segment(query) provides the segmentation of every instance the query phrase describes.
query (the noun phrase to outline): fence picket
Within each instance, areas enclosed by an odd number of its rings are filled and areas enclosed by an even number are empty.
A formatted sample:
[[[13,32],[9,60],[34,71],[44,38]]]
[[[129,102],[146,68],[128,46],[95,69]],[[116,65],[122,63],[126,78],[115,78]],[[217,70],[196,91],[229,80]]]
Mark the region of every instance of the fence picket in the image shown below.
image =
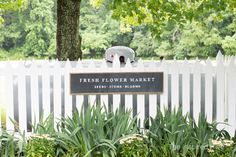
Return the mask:
[[[104,110],[104,108],[108,111],[108,95],[106,94],[102,94],[101,97],[100,101],[100,105],[104,107],[103,110]],[[106,60],[103,60],[102,63],[101,68],[101,72],[106,72],[107,67],[108,68]]]
[[[20,62],[19,66],[18,81],[18,100],[19,116],[19,128],[25,130],[27,130],[27,123],[26,106],[26,70],[23,62]]]
[[[5,71],[6,67],[6,62],[0,62],[0,128],[1,128],[5,125],[3,121],[5,117],[3,119],[3,116],[5,116],[6,107],[5,109],[6,103],[6,95],[7,97],[5,90],[6,89],[5,84],[6,84],[5,80],[6,70]]]
[[[1,129],[2,125],[2,115],[4,115],[3,112],[5,112],[5,109],[3,109],[3,104],[5,104],[5,100],[3,99],[5,99],[4,92],[5,85],[4,84],[5,81],[3,75],[2,77],[0,72],[0,127]],[[0,71],[2,70],[1,66],[0,68]]]
[[[83,109],[84,97],[83,95],[76,95],[76,108],[79,112]],[[78,72],[83,71],[83,67],[82,62],[81,60],[78,60],[76,64],[76,69],[75,67],[76,71],[74,72]]]
[[[179,79],[178,64],[176,60],[174,60],[174,61],[171,65],[171,109],[174,110],[172,109],[177,109],[180,104],[179,103]]]
[[[157,103],[157,95],[155,94],[150,94],[149,97],[149,116],[153,118],[156,116],[157,112],[157,105],[161,105]],[[156,71],[163,72],[161,71],[159,66],[156,66],[156,63],[152,60],[150,64],[149,65],[150,71],[154,71],[154,72]],[[158,93],[160,95],[164,93]]]
[[[188,113],[190,113],[190,63],[185,59],[184,63],[183,63],[181,68],[182,78],[182,83],[183,81],[182,86],[183,86],[182,89],[183,89],[182,94],[182,103],[183,101],[182,107],[182,111],[184,115]]]
[[[113,104],[112,102],[113,107],[113,111],[115,111],[119,108],[120,104],[120,94],[113,94]],[[120,70],[120,65],[119,58],[116,54],[113,61],[113,66],[112,67],[114,71],[119,72]]]
[[[206,61],[206,65],[204,66],[205,72],[205,114],[207,118],[207,121],[211,123],[213,120],[213,68],[210,60],[209,59]]]
[[[143,94],[138,94],[137,97],[137,117],[139,121],[140,119],[140,128],[143,129],[144,129],[145,112],[145,95]],[[144,65],[141,59],[138,63],[137,68],[139,71],[144,71]]]
[[[39,115],[39,85],[38,87],[39,83],[38,80],[39,72],[39,68],[37,67],[37,63],[34,61],[33,61],[30,68],[30,77],[31,81],[30,79],[31,89],[31,113],[32,111],[31,117],[33,125],[35,123],[37,124],[39,121],[40,116]]]
[[[94,94],[92,94],[88,96],[88,102],[90,106],[96,106],[96,95]],[[91,61],[89,65],[88,70],[92,72],[96,72],[96,67],[94,61],[95,60],[91,60]]]
[[[216,77],[216,94],[217,99],[216,102],[217,102],[216,107],[216,121],[219,122],[224,122],[225,118],[225,101],[224,103],[225,97],[225,77],[224,60],[223,55],[219,52],[217,56]],[[222,126],[219,129],[224,127]]]
[[[50,98],[51,100],[50,95],[50,71],[49,62],[47,61],[43,61],[42,63],[41,61],[42,68],[41,68],[42,84],[42,97],[43,101],[41,102],[43,102],[42,107],[43,105],[43,117],[45,118],[49,116],[51,112],[50,111]]]
[[[64,81],[65,85],[65,94],[64,92],[65,96],[65,117],[69,116],[70,118],[72,114],[72,95],[70,93],[70,75],[69,77],[70,71],[74,71],[73,70],[71,66],[71,64],[69,60],[67,60],[66,63],[64,70],[64,75],[65,81],[64,79],[65,83]]]
[[[228,124],[229,122],[228,130],[231,135],[234,135],[236,127],[236,97],[235,99],[236,88],[235,90],[236,84],[235,82],[236,78],[236,67],[233,58],[231,58],[230,62],[227,69],[227,88],[228,96],[227,94],[228,105],[227,103],[228,109]]]
[[[202,68],[201,70],[201,65],[197,59],[194,65],[195,67],[193,72],[192,70],[193,74],[193,118],[197,121],[198,121],[199,113],[201,113],[201,72]]]
[[[58,120],[61,118],[62,114],[62,109],[61,111],[62,107],[61,96],[62,92],[61,81],[62,76],[61,71],[60,62],[55,61],[53,66],[54,66],[53,69],[53,94],[54,116],[54,124],[57,124]]]
[[[162,60],[160,68],[160,70],[164,72],[163,77],[164,77],[163,80],[163,93],[161,94],[160,101],[160,109],[162,112],[166,109],[168,108],[168,66],[166,61],[164,60]]]
[[[133,117],[133,110],[132,112],[133,108],[133,99],[132,94],[126,94],[125,97],[125,102],[124,106],[125,104],[125,109],[128,111],[132,110],[131,111],[131,117]],[[126,72],[131,71],[132,71],[132,66],[130,62],[130,60],[128,57],[127,62],[125,66],[125,71],[128,71]]]
[[[13,77],[13,70],[14,70],[11,64],[11,62],[8,62],[6,68],[7,66],[6,79],[5,77],[6,84],[5,89],[7,97],[6,103],[4,107],[6,110],[6,129],[9,130],[14,130],[14,125],[11,121],[12,118],[14,121],[14,112],[13,95],[13,84],[14,86]]]

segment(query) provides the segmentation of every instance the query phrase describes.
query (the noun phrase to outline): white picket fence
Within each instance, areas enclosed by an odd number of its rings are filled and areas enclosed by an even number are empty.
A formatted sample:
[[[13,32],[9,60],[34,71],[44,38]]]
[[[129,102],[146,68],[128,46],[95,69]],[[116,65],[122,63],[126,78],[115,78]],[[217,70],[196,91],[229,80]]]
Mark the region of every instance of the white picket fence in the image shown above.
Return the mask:
[[[172,110],[181,106],[184,114],[188,113],[197,120],[199,113],[204,113],[207,117],[208,121],[226,122],[230,125],[222,125],[233,135],[236,128],[236,57],[224,57],[220,52],[215,60],[185,60],[157,61],[153,60],[147,61],[139,61],[132,64],[128,62],[124,65],[120,65],[117,57],[112,64],[102,60],[65,61],[67,62],[42,60],[28,61],[0,61],[0,92],[1,118],[6,114],[6,129],[10,130],[14,130],[15,126],[10,119],[15,119],[19,124],[19,129],[24,130],[31,131],[31,123],[38,122],[41,115],[47,116],[52,112],[56,122],[61,117],[71,116],[74,109],[81,110],[83,105],[89,105],[104,104],[111,112],[122,106],[128,109],[132,109],[133,116],[137,115],[140,121],[140,127],[144,126],[143,122],[145,118],[156,116],[156,109],[158,106],[162,110],[168,108]],[[69,76],[70,72],[135,72],[156,72],[154,71],[164,72],[164,91],[161,95],[155,94],[132,94],[94,95],[78,95],[74,96],[70,95]],[[0,119],[0,127],[3,127],[3,119]]]

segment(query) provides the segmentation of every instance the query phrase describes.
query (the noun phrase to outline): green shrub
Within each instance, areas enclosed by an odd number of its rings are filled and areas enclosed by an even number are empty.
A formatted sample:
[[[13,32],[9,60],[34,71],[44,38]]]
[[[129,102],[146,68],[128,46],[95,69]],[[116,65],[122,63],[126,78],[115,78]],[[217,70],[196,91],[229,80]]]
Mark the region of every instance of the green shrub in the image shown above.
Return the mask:
[[[234,141],[230,140],[213,140],[211,141],[211,145],[208,149],[209,157],[231,157],[229,156],[235,157],[236,155],[236,153],[234,149],[235,146]]]
[[[125,137],[121,139],[119,143],[120,143],[119,148],[118,156],[121,157],[147,157],[148,155],[148,147],[146,139],[141,135],[137,134],[133,134]]]
[[[31,137],[28,142],[26,150],[26,157],[55,157],[55,148],[54,139],[49,137],[47,134],[43,134],[45,135],[37,135],[31,136]]]

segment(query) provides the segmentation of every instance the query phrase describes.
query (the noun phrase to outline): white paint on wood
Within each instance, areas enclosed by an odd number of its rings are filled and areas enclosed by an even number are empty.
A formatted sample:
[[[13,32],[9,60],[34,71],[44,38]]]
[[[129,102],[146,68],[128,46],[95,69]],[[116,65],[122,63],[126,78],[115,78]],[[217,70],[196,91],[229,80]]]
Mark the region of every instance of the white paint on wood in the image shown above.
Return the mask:
[[[7,97],[7,100],[5,105],[4,103],[4,107],[6,110],[6,129],[9,130],[14,130],[14,125],[11,120],[11,119],[14,120],[14,112],[13,95],[13,84],[14,86],[13,77],[13,72],[14,70],[12,64],[9,62],[8,61],[6,68],[7,66],[6,76],[6,80],[5,78],[6,84],[5,89]]]
[[[171,66],[171,109],[174,110],[178,109],[179,105],[179,77],[178,64],[176,60],[174,60],[173,64],[169,65]]]
[[[225,57],[219,53],[216,61],[212,60],[207,60],[205,64],[197,61],[168,61],[164,60],[158,64],[158,62],[150,61],[144,62],[140,59],[137,63],[131,64],[128,60],[125,66],[121,66],[119,60],[118,56],[115,57],[112,66],[108,67],[106,61],[78,61],[73,69],[71,65],[72,62],[67,61],[64,68],[59,65],[64,62],[54,61],[56,62],[51,62],[40,60],[34,61],[30,63],[26,62],[24,64],[31,65],[29,69],[23,66],[23,61],[12,61],[0,62],[0,77],[3,76],[5,81],[4,87],[0,86],[0,90],[4,89],[4,94],[0,91],[0,100],[6,110],[7,117],[11,117],[11,119],[14,119],[13,88],[13,84],[18,82],[19,112],[24,114],[19,116],[20,128],[22,131],[26,129],[27,125],[26,112],[26,99],[27,94],[31,95],[31,116],[32,122],[39,122],[39,76],[42,76],[42,97],[44,116],[45,116],[51,113],[50,102],[50,76],[53,76],[53,106],[55,118],[60,118],[62,111],[61,93],[65,93],[65,116],[71,116],[72,112],[72,97],[70,93],[70,81],[69,74],[72,72],[130,72],[153,72],[160,71],[164,72],[164,92],[160,94],[160,105],[161,111],[168,107],[168,74],[171,74],[171,101],[172,109],[179,106],[179,75],[182,74],[182,106],[183,114],[186,114],[190,112],[190,73],[193,73],[193,116],[196,120],[201,110],[201,74],[205,74],[205,113],[209,122],[213,122],[213,77],[216,77],[217,93],[216,91],[217,107],[216,120],[221,123],[227,118],[231,127],[227,127],[231,134],[236,128],[236,106],[235,102],[236,92],[235,86],[236,72],[236,57]],[[145,96],[142,94],[137,94],[137,113],[141,123],[140,122],[142,128],[145,117]],[[149,94],[149,116],[155,117],[157,105],[157,94]],[[129,94],[125,94],[125,109],[133,109],[133,95]],[[76,95],[76,106],[79,111],[83,109],[84,95]],[[120,94],[113,94],[113,111],[120,107]],[[104,104],[108,110],[108,95],[106,94],[101,95],[101,104]],[[25,79],[28,74],[30,78],[30,94],[26,92],[26,84]],[[7,118],[6,126],[8,130],[13,130],[14,126],[9,118]],[[95,95],[89,95],[89,103],[94,104],[96,97]],[[64,76],[65,91],[62,91],[61,80],[62,76]],[[5,95],[5,101],[1,100],[2,94]],[[17,80],[12,80],[14,76]]]
[[[210,60],[209,59],[206,61],[206,65],[204,66],[205,74],[205,90],[204,88],[205,92],[205,114],[207,118],[207,121],[211,123],[213,120],[213,77],[214,73],[212,65]]]
[[[50,98],[51,100],[50,95],[50,71],[49,62],[47,61],[43,61],[45,62],[42,62],[41,74],[42,78],[42,97],[43,101],[41,102],[43,102],[42,107],[43,105],[43,118],[47,118],[50,114],[51,113],[50,108]]]
[[[225,118],[225,72],[224,63],[224,59],[223,55],[219,52],[217,56],[216,77],[216,87],[217,85],[216,92],[217,93],[216,96],[217,100],[215,101],[217,102],[216,109],[216,121],[219,122],[224,122]]]
[[[196,121],[198,121],[199,113],[201,113],[201,72],[202,68],[201,70],[201,65],[198,60],[196,60],[195,67],[196,68],[192,69],[193,77],[193,116]]]
[[[137,97],[137,117],[139,122],[140,120],[140,128],[143,129],[144,129],[145,112],[145,95],[143,94],[138,94]],[[141,71],[145,71],[144,65],[141,59],[138,63],[137,68]]]
[[[100,104],[102,106],[103,106],[102,110],[106,109],[108,112],[108,95],[106,94],[101,94],[100,101],[101,99]],[[107,70],[108,68],[106,60],[103,60],[102,63],[100,70],[101,68],[101,72],[106,72],[106,68]]]
[[[39,84],[38,79],[39,73],[39,69],[36,62],[34,61],[33,61],[31,66],[30,69],[30,79],[31,95],[31,113],[32,111],[31,116],[32,122],[33,124],[37,124],[39,121],[39,117],[40,119],[39,114],[39,86],[38,86]]]
[[[228,124],[229,122],[228,130],[231,136],[234,136],[235,131],[236,127],[236,94],[236,81],[235,83],[236,77],[236,67],[233,58],[231,58],[230,63],[228,66],[227,71],[227,90],[228,94],[227,97],[228,103],[227,101],[228,113]]]
[[[70,118],[72,114],[72,96],[70,92],[70,76],[69,76],[71,69],[72,71],[71,62],[70,64],[69,60],[67,60],[64,70],[65,86],[65,117],[69,116]]]
[[[120,104],[120,94],[113,94],[113,105],[112,103],[113,107],[113,111],[115,111],[119,108]],[[115,55],[113,62],[113,69],[115,72],[119,72],[120,71],[120,67],[119,56],[117,55]]]
[[[83,111],[84,97],[83,95],[76,95],[76,109],[80,112],[82,109]],[[74,69],[75,71],[75,73],[79,73],[79,72],[83,71],[84,67],[83,69],[82,61],[81,60],[77,60],[79,61],[76,63],[76,68]]]
[[[26,70],[22,61],[19,65],[19,72],[17,80],[18,78],[18,101],[19,117],[19,128],[21,128],[23,130],[27,130],[27,115],[26,110],[27,112],[26,107],[26,77],[25,73],[26,75]]]
[[[137,97],[137,118],[139,122],[140,120],[140,128],[143,129],[144,129],[145,112],[145,96],[142,94],[138,94]]]
[[[185,58],[185,60],[181,67],[182,79],[182,90],[183,88],[182,95],[182,111],[184,115],[190,113],[190,64]]]
[[[61,111],[62,106],[61,97],[62,90],[61,83],[62,74],[61,71],[60,62],[54,62],[53,75],[53,100],[54,104],[53,102],[54,107],[53,105],[54,111],[54,123],[56,124],[58,122],[62,115],[62,109]]]
[[[160,109],[163,113],[164,111],[164,110],[168,108],[168,72],[169,74],[168,69],[168,63],[164,60],[166,59],[162,60],[160,68],[161,72],[162,70],[164,74],[163,75],[164,79],[163,77],[163,92],[160,97]]]
[[[155,118],[155,117],[157,113],[157,105],[160,105],[158,104],[157,103],[157,95],[155,94],[150,94],[149,97],[149,116],[153,118]]]

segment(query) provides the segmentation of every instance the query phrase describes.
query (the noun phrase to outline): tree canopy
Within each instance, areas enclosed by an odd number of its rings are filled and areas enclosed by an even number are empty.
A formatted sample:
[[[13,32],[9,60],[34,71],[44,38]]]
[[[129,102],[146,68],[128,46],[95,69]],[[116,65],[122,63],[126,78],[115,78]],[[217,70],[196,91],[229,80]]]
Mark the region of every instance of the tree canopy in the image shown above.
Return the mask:
[[[163,27],[164,27],[169,23],[173,24],[176,23],[183,26],[186,22],[194,20],[200,22],[204,22],[204,17],[206,17],[210,14],[214,12],[214,18],[218,20],[222,20],[225,13],[225,11],[234,12],[236,7],[236,0],[193,0],[195,1],[190,0],[109,0],[110,4],[110,8],[113,10],[113,17],[120,20],[122,24],[128,27],[131,26],[135,26],[143,24],[147,25],[153,33],[158,37],[162,31]],[[90,0],[91,4],[95,7],[99,7],[107,0]]]
[[[211,1],[205,0],[191,2],[186,0],[186,3],[190,5],[188,9],[184,3],[185,1],[176,1],[132,0],[91,0],[89,1],[81,0],[80,13],[79,31],[82,41],[81,47],[84,58],[102,58],[106,49],[112,46],[121,45],[128,46],[134,49],[137,57],[155,57],[164,56],[170,59],[174,57],[178,59],[198,57],[201,58],[214,57],[220,49],[223,54],[236,55],[236,10],[234,7],[236,2],[232,0]],[[49,57],[56,57],[56,46],[57,0],[28,0],[25,6],[20,12],[13,8],[5,9],[9,11],[2,11],[1,14],[5,21],[0,28],[0,59],[5,59],[14,54],[15,58],[32,57],[42,58]],[[202,5],[194,8],[190,3],[194,3],[196,7],[197,2]],[[173,9],[174,5],[180,2],[178,5],[179,9]],[[172,8],[165,7],[169,2]],[[180,12],[182,6],[184,11]],[[195,9],[191,15],[191,10]]]
[[[23,0],[14,0],[16,1],[8,0],[1,0],[0,3],[0,23],[1,25],[4,21],[4,19],[2,17],[2,13],[6,11],[12,10],[16,10],[20,8],[23,4],[25,1]]]

